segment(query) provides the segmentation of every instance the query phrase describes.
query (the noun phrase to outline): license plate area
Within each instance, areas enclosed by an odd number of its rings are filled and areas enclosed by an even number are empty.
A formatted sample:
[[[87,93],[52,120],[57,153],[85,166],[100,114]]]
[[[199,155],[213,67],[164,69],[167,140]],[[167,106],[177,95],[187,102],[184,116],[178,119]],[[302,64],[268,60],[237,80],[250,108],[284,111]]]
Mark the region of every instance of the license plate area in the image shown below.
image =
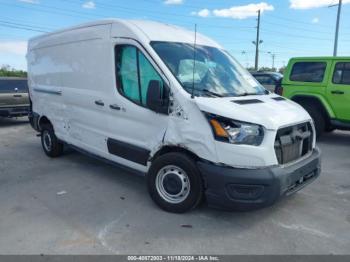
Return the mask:
[[[288,186],[286,191],[286,195],[289,195],[294,193],[299,190],[314,179],[315,179],[318,173],[317,170],[315,170],[311,172],[298,178],[298,179],[293,182]]]

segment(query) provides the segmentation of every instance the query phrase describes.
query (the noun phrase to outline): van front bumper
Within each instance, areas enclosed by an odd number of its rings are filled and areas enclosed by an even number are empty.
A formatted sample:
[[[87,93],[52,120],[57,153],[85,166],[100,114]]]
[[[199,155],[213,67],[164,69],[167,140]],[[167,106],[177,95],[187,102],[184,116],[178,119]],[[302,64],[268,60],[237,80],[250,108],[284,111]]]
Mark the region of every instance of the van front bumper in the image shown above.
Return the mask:
[[[253,169],[233,168],[224,166],[220,166],[210,163],[202,161],[198,161],[198,166],[201,172],[205,182],[206,191],[205,192],[208,205],[212,207],[230,210],[238,210],[245,211],[270,206],[282,197],[292,194],[309,184],[317,178],[321,172],[320,159],[320,150],[316,147],[310,156],[292,165],[284,166],[276,166],[258,169]]]

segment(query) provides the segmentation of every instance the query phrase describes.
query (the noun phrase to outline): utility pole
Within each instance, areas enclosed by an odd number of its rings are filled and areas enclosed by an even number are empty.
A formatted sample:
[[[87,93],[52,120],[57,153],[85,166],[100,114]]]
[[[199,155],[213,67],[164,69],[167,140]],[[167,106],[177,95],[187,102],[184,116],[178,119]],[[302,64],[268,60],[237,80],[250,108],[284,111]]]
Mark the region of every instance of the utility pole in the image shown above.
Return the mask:
[[[261,10],[258,10],[257,27],[256,41],[251,42],[256,46],[255,63],[255,68],[256,72],[258,70],[259,60],[259,45],[264,41],[260,40],[260,22]]]
[[[339,27],[340,19],[342,4],[342,0],[339,0],[339,2],[338,4],[329,6],[329,7],[338,6],[337,18],[336,25],[335,37],[334,46],[333,56],[337,56],[338,43]]]
[[[273,52],[268,52],[268,54],[270,54],[272,58],[272,69],[274,69],[275,61],[276,54],[272,53]]]

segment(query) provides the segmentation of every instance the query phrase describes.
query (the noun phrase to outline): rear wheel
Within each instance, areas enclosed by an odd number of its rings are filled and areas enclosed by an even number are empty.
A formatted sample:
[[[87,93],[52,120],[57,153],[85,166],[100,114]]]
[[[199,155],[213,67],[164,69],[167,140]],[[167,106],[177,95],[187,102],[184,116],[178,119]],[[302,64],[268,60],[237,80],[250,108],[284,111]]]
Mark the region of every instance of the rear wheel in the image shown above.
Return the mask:
[[[154,160],[147,176],[148,189],[151,197],[157,205],[168,212],[181,213],[188,211],[196,207],[201,201],[203,193],[203,185],[200,173],[196,165],[195,161],[185,154],[183,153],[168,153],[161,156]]]
[[[42,127],[41,134],[41,141],[43,149],[46,155],[50,157],[57,157],[63,154],[63,143],[58,140],[51,125],[46,125]]]
[[[302,104],[302,105],[304,108],[310,115],[314,122],[316,132],[316,136],[317,138],[321,136],[324,132],[326,128],[326,120],[323,113],[322,112],[318,107],[311,104]]]

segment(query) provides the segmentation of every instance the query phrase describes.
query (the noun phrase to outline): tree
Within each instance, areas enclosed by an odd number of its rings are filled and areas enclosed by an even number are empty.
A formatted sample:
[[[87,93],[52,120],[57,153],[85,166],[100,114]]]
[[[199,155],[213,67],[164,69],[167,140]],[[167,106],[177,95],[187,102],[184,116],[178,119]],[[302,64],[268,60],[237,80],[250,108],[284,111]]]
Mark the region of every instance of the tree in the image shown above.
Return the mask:
[[[2,65],[0,68],[0,77],[27,77],[27,72],[22,70],[17,70],[13,68],[12,68],[8,65]]]
[[[284,72],[286,68],[286,66],[284,66],[279,69],[279,73],[284,74]]]

